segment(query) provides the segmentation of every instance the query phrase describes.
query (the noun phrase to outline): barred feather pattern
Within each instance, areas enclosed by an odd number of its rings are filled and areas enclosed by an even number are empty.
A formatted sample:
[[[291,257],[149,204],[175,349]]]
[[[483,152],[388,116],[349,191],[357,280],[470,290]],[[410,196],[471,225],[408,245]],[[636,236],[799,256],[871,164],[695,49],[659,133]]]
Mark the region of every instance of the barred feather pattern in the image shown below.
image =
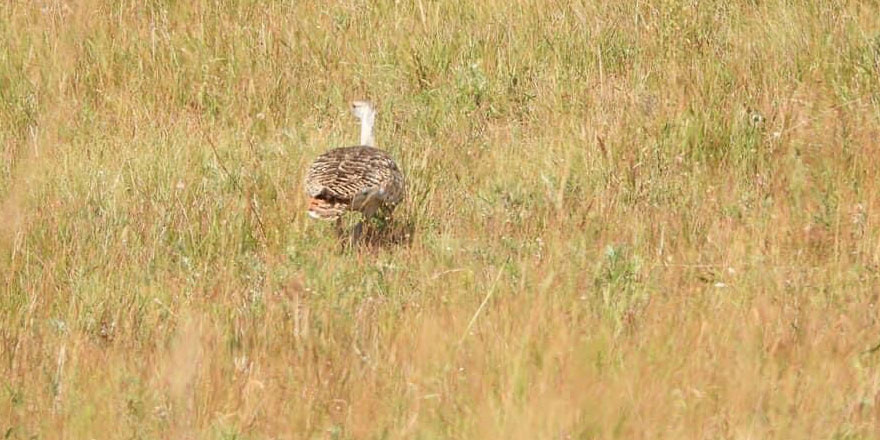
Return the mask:
[[[309,215],[314,218],[326,220],[336,219],[347,210],[359,211],[368,216],[380,208],[390,211],[401,201],[405,194],[405,185],[402,173],[392,157],[386,152],[377,148],[366,146],[353,146],[334,149],[319,155],[307,171],[304,184],[306,192],[309,197]]]

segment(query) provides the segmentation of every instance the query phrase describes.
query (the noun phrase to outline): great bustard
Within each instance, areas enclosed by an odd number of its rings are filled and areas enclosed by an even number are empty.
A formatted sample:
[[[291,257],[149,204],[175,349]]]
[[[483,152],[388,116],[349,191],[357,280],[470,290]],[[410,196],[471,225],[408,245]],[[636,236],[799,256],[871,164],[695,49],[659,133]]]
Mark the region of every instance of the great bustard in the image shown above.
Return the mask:
[[[405,193],[405,185],[402,173],[396,163],[387,152],[374,147],[373,130],[376,112],[369,102],[355,101],[352,105],[352,112],[361,122],[360,145],[332,149],[318,156],[307,171],[305,179],[305,189],[309,199],[308,213],[311,218],[326,220],[339,220],[343,213],[350,210],[361,212],[366,221],[380,209],[390,213],[402,199]],[[356,232],[360,233],[360,224]]]

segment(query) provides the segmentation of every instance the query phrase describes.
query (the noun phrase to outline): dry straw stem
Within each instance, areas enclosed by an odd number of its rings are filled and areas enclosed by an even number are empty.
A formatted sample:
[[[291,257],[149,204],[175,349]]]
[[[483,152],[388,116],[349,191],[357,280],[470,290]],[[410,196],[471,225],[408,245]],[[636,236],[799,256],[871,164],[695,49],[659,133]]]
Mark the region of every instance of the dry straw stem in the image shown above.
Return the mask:
[[[237,190],[244,196],[245,192],[238,181],[234,178],[222,160],[217,150],[217,146],[211,138],[206,135],[205,138],[213,153],[215,159],[229,181],[233,183]],[[268,241],[262,219],[255,205],[254,199],[252,197],[248,197],[248,207],[257,221],[257,225],[264,242]]]
[[[490,299],[495,290],[495,288],[503,272],[503,267],[497,271],[497,274],[489,288],[487,292],[485,297],[475,312],[473,316],[466,327],[464,332],[461,337],[459,343],[463,342],[470,332],[479,315]]]
[[[875,1],[499,1],[177,1],[9,1],[0,12],[0,438],[689,438],[868,439],[880,437],[880,312],[880,32],[880,5]],[[301,184],[306,166],[324,150],[357,143],[358,127],[348,112],[349,101],[365,98],[381,103],[375,145],[392,153],[406,175],[408,193],[379,237],[411,236],[341,251],[332,225],[309,221]]]

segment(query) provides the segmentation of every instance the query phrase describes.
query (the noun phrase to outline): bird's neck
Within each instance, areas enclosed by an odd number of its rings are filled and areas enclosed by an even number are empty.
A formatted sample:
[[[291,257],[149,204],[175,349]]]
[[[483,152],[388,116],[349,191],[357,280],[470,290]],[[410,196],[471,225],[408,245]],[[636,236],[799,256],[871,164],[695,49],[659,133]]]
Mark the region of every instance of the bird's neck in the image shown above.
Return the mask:
[[[361,127],[360,144],[366,146],[374,146],[373,127],[374,119],[373,115],[367,115],[361,119]]]

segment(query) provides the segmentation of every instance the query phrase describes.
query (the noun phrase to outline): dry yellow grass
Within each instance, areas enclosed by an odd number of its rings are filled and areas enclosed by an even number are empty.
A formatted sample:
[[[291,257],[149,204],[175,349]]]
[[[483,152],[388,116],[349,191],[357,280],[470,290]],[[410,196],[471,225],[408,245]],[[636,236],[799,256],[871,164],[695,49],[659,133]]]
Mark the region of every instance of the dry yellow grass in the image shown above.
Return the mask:
[[[484,1],[341,2],[12,1],[0,7],[0,274],[0,437],[9,438],[593,438],[869,439],[880,436],[880,349],[880,312],[880,5],[875,1]],[[357,127],[346,111],[349,99],[370,98],[378,102],[377,144],[393,152],[407,173],[410,192],[397,217],[397,227],[412,230],[412,243],[342,252],[327,225],[307,219],[300,181],[305,166],[320,152],[356,141]],[[765,121],[753,125],[748,109],[758,109]]]

